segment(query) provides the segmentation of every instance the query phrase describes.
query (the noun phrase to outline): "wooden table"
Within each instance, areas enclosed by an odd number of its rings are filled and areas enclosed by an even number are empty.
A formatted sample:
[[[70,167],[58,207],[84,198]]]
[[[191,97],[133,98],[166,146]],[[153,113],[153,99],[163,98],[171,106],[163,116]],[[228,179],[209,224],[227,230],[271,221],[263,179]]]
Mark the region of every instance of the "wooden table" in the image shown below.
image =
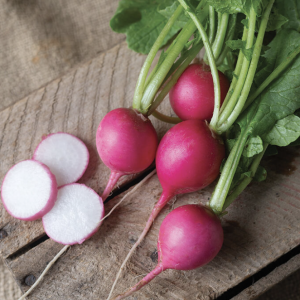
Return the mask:
[[[267,181],[257,184],[253,182],[228,210],[228,214],[222,218],[225,236],[223,248],[217,257],[208,265],[193,271],[166,271],[144,288],[129,299],[178,299],[182,300],[219,299],[253,299],[300,267],[300,188],[299,184],[300,172],[297,168],[300,164],[299,149],[291,148],[281,151],[276,159],[271,158],[264,161],[268,172]],[[43,135],[54,132],[63,131],[76,135],[85,142],[89,149],[91,157],[88,170],[80,181],[101,193],[108,179],[109,172],[99,159],[95,145],[95,135],[98,124],[105,114],[112,109],[122,106],[130,106],[135,85],[144,57],[128,50],[126,44],[122,43],[13,105],[0,113],[0,155],[1,159],[0,172],[1,180],[12,165],[22,160],[30,158]],[[105,299],[120,265],[133,243],[137,239],[154,204],[158,199],[162,190],[155,174],[143,187],[125,201],[103,224],[98,232],[92,238],[81,245],[72,246],[56,263],[36,290],[27,298],[31,300],[53,299],[58,300],[84,299],[88,300]],[[47,264],[63,246],[50,240],[45,234],[40,220],[32,222],[24,222],[10,217],[0,203],[0,253],[13,274],[22,291],[26,291],[33,280],[33,276],[38,277]],[[159,227],[166,214],[176,207],[189,203],[205,203],[210,198],[213,187],[194,193],[180,196],[163,210],[145,240],[128,263],[126,272],[119,281],[116,292],[122,292],[155,267],[157,259],[156,244]],[[157,120],[153,120],[154,125],[161,137],[169,127]],[[105,206],[107,212],[120,200],[121,194],[109,201]],[[124,189],[129,188],[133,177],[127,176],[121,183]],[[166,100],[161,109],[168,114],[172,112]]]

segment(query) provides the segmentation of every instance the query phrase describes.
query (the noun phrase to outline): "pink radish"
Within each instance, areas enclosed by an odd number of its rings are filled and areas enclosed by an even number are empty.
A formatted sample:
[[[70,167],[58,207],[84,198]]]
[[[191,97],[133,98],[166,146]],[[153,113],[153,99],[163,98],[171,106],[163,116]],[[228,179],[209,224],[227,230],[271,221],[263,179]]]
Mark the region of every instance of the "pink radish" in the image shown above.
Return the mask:
[[[205,120],[209,121],[212,117],[214,108],[214,86],[212,77],[209,66],[201,64],[192,64],[186,68],[186,69],[182,74],[177,82],[170,91],[169,95],[171,106],[178,117],[183,120],[196,119]],[[221,91],[221,104],[222,104],[228,91],[230,83],[222,72],[218,71]]]
[[[44,230],[50,238],[57,242],[65,245],[80,244],[93,235],[98,229],[101,224],[101,221],[104,215],[104,206],[101,197],[92,189],[82,184],[74,184],[66,185],[58,189],[57,200],[52,210],[43,217]]]
[[[35,150],[33,157],[34,159],[43,163],[49,167],[51,171],[55,176],[57,180],[58,187],[78,181],[82,176],[88,166],[89,158],[89,153],[87,148],[81,140],[71,134],[60,132],[45,136]]]
[[[155,219],[161,210],[171,198],[178,194],[193,192],[205,187],[214,181],[219,174],[220,166],[225,154],[225,149],[224,145],[220,139],[209,127],[205,121],[197,120],[187,120],[176,125],[167,132],[161,141],[158,148],[156,156],[156,167],[159,180],[163,188],[163,192],[159,200],[154,207],[143,231],[138,239],[128,254],[121,266],[112,287],[109,298],[126,263],[134,251],[146,235]]]
[[[163,188],[163,192],[159,200],[155,206],[147,222],[144,232],[146,234],[154,220],[160,211],[172,197],[178,194],[189,193],[199,190],[207,186],[215,180],[220,172],[220,165],[225,156],[225,150],[224,145],[220,139],[213,133],[205,122],[200,120],[187,120],[176,125],[168,131],[161,141],[157,150],[156,161],[157,174],[160,182]]]
[[[119,108],[109,112],[100,123],[96,135],[96,144],[99,155],[105,165],[111,169],[111,174],[107,185],[102,195],[103,202],[106,199],[121,176],[128,174],[134,174],[145,170],[154,160],[158,144],[158,140],[156,132],[150,120],[140,113],[130,108]]]
[[[51,172],[48,167],[41,163],[33,160],[26,160],[21,162],[20,162],[11,168],[6,175],[2,184],[1,193],[3,204],[9,214],[18,219],[29,221],[32,221],[40,218],[52,209],[56,200],[57,194],[57,185],[55,177]]]
[[[158,265],[138,283],[123,294],[113,299],[118,300],[123,299],[141,288],[163,271],[168,269],[183,270],[190,270],[195,269],[204,265],[211,261],[219,252],[223,243],[223,230],[219,218],[209,209],[199,205],[185,205],[177,208],[167,215],[160,228],[157,247],[158,251]]]

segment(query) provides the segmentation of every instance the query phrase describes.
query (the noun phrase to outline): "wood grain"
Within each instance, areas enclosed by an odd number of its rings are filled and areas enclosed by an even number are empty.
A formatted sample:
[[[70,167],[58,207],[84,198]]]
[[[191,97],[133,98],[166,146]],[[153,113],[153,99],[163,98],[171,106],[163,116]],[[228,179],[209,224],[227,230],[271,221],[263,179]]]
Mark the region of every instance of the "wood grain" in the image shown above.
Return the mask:
[[[234,203],[222,219],[225,236],[225,241],[221,252],[211,263],[197,270],[185,272],[167,270],[157,278],[147,287],[128,299],[187,299],[191,300],[214,299],[298,245],[300,241],[300,189],[299,185],[300,171],[296,168],[300,165],[299,150],[295,148],[286,154],[264,162],[269,172],[267,180],[259,184],[253,183]],[[103,190],[108,177],[108,170],[101,162],[96,152],[94,141],[97,126],[107,111],[117,107],[130,105],[138,73],[144,57],[128,50],[125,44],[121,44],[33,94],[0,113],[0,154],[2,158],[0,169],[1,178],[14,163],[30,157],[43,134],[60,131],[66,131],[79,137],[86,143],[91,154],[91,162],[87,171],[81,181],[99,192]],[[153,176],[142,188],[123,203],[104,223],[97,234],[83,244],[74,246],[56,263],[43,282],[28,299],[36,300],[47,299],[65,300],[72,299],[105,299],[119,267],[131,246],[133,241],[137,239],[154,204],[162,191],[157,177]],[[38,276],[51,258],[57,253],[62,246],[48,240],[23,253],[22,249],[44,234],[40,221],[32,222],[23,222],[10,218],[1,205],[0,226],[8,235],[1,240],[0,246],[1,256],[6,260],[23,292],[28,288],[24,283],[24,278],[30,274]],[[127,271],[120,280],[116,292],[122,292],[155,266],[155,251],[159,226],[166,214],[174,207],[189,203],[206,203],[211,195],[212,187],[202,191],[177,197],[177,201],[167,206],[158,218],[146,239],[128,264]],[[154,125],[161,136],[168,128],[160,122],[153,120]],[[105,205],[106,212],[122,197],[118,196]],[[166,113],[172,113],[166,101],[161,109]],[[274,165],[281,165],[289,169],[274,169]],[[123,182],[128,182],[128,176]]]
[[[300,269],[300,253],[282,265],[278,267],[269,274],[246,289],[238,295],[231,299],[234,300],[250,300],[259,299],[256,297],[262,296],[261,300],[265,298],[263,298],[264,293],[280,283],[294,273]]]
[[[0,154],[2,158],[0,168],[0,175],[1,181],[6,173],[16,162],[31,158],[34,150],[44,135],[55,132],[64,131],[75,135],[85,142],[90,152],[90,164],[81,181],[87,184],[98,192],[102,192],[108,179],[109,171],[101,162],[95,147],[95,135],[99,123],[106,113],[115,108],[124,106],[130,107],[138,74],[145,57],[128,50],[126,44],[123,43],[86,64],[79,67],[60,79],[56,80],[0,113]],[[0,253],[5,259],[23,247],[31,243],[44,234],[42,226],[40,221],[32,222],[25,222],[16,220],[9,216],[1,204],[0,209],[0,227],[8,233],[8,237],[2,240],[0,246]],[[161,121],[153,120],[154,125],[160,136],[170,127],[163,125]],[[132,176],[122,178],[120,185],[124,184],[131,180]],[[170,109],[162,108],[168,113]]]

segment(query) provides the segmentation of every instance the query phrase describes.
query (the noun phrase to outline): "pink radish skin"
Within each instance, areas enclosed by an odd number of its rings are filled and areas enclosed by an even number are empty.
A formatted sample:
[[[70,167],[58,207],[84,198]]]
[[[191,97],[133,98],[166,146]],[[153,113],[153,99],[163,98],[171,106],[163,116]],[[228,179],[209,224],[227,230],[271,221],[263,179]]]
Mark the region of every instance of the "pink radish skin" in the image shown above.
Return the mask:
[[[156,156],[156,167],[159,180],[163,188],[163,193],[153,209],[140,236],[129,252],[118,273],[110,293],[110,296],[116,283],[127,261],[146,235],[158,214],[171,198],[178,194],[193,192],[205,187],[214,181],[219,174],[220,167],[221,163],[225,156],[225,148],[222,142],[210,129],[205,121],[197,120],[187,120],[176,125],[167,132],[161,141],[158,148]]]
[[[46,135],[36,148],[33,155],[33,159],[41,162],[48,166],[53,174],[56,176],[58,187],[78,181],[82,176],[86,170],[89,162],[89,152],[85,144],[78,138],[70,134],[62,132]]]
[[[178,117],[183,120],[196,119],[205,120],[209,121],[212,117],[214,108],[214,86],[212,77],[209,66],[201,64],[192,64],[184,71],[177,82],[170,91],[169,95],[171,106]],[[230,83],[224,74],[218,71],[221,91],[221,104],[223,103],[229,88]]]
[[[206,122],[199,120],[187,120],[176,125],[167,132],[161,141],[157,150],[156,161],[157,174],[160,182],[163,188],[163,192],[159,200],[154,207],[147,222],[142,234],[136,243],[139,244],[150,228],[156,217],[169,200],[178,194],[188,193],[196,191],[204,188],[214,181],[220,173],[220,169],[221,163],[225,156],[225,147],[221,140],[211,131]]]
[[[21,162],[20,162],[12,167],[5,176],[1,188],[1,196],[3,204],[9,214],[18,219],[26,221],[33,221],[42,217],[52,209],[55,203],[57,196],[57,186],[56,179],[47,166],[35,160],[26,160]],[[41,186],[45,190],[41,194]],[[40,200],[44,203],[39,204]]]
[[[92,189],[83,184],[73,183],[64,186],[58,189],[57,200],[52,210],[42,218],[45,233],[53,240],[59,243],[66,245],[82,244],[86,240],[96,233],[101,224],[105,212],[103,202],[100,196]]]
[[[154,160],[158,144],[158,140],[156,132],[149,119],[131,108],[119,108],[109,112],[100,123],[96,135],[96,144],[99,155],[105,165],[111,169],[111,174],[107,185],[102,195],[103,202],[106,199],[121,176],[128,174],[134,174],[145,170]]]
[[[157,246],[158,250],[158,264],[155,269],[148,274],[138,283],[123,294],[113,299],[118,300],[123,299],[141,288],[163,271],[168,269],[183,270],[192,270],[200,267],[208,263],[217,255],[221,248],[223,243],[223,230],[219,218],[210,210],[200,205],[185,205],[177,208],[167,215],[160,228],[158,242]]]

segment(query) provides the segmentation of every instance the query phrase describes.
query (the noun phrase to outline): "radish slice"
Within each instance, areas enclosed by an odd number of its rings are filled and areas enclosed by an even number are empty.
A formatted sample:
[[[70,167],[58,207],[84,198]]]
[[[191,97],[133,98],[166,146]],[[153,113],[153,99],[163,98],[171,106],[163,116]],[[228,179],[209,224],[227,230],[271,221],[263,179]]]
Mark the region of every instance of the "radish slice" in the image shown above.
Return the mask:
[[[104,214],[104,206],[101,197],[92,189],[82,184],[69,184],[58,189],[57,200],[52,210],[43,217],[44,230],[50,238],[57,242],[65,245],[80,244],[93,235],[101,225]]]
[[[58,187],[75,182],[80,179],[88,166],[89,158],[89,153],[87,148],[83,142],[71,134],[59,132],[59,133],[50,134],[43,139],[37,147],[32,158],[43,163],[49,167],[52,173],[56,176]]]
[[[10,214],[16,218],[23,220],[32,221],[42,217],[51,210],[55,203],[57,195],[57,185],[55,177],[51,172],[48,167],[37,161],[33,160],[27,160],[20,162],[11,168],[6,175],[2,183],[1,194],[4,206],[8,212]]]

